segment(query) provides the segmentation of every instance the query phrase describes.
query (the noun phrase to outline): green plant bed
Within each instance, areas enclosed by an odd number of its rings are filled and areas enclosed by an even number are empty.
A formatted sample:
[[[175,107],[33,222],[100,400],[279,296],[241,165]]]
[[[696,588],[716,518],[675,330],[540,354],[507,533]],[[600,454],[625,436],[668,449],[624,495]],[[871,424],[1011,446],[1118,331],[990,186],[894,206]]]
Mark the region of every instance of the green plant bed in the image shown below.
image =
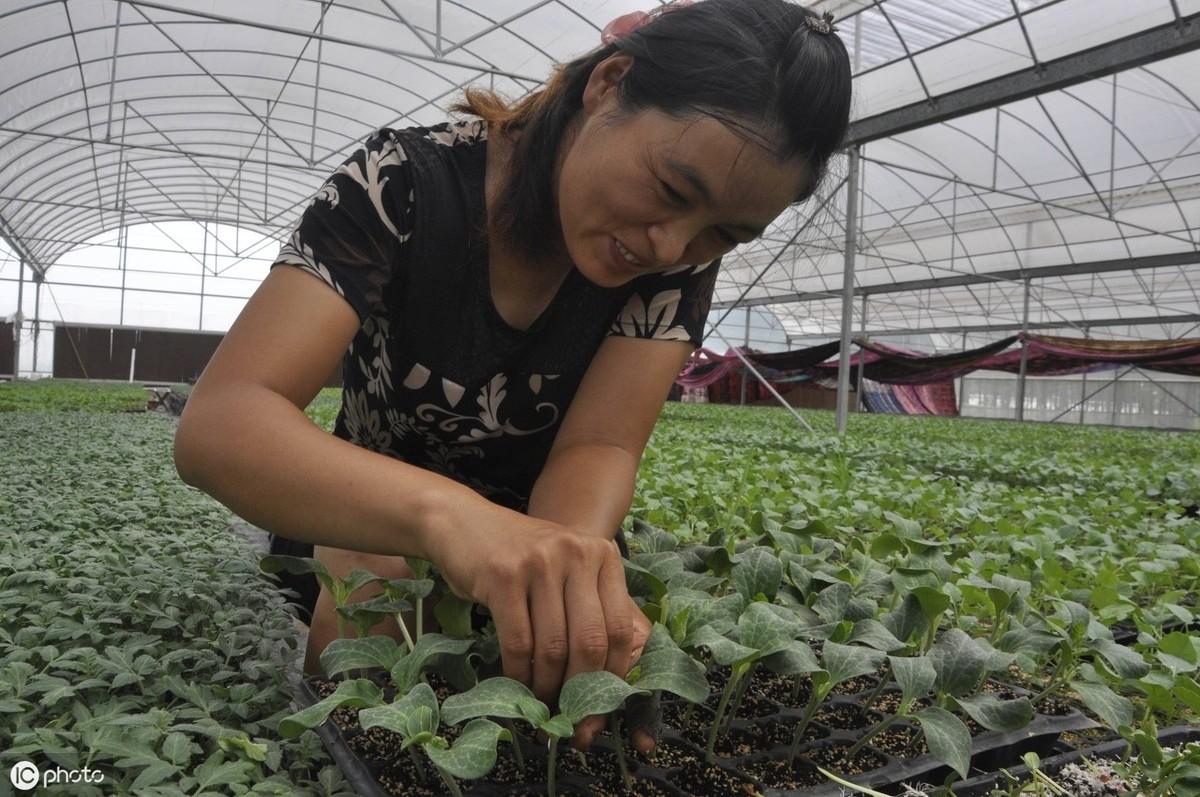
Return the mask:
[[[144,411],[146,407],[147,393],[140,385],[59,379],[43,379],[39,380],[21,380],[14,382],[0,382],[0,412],[16,412],[27,411],[107,413]]]
[[[419,759],[418,745],[450,791],[486,776],[509,747],[513,757],[539,727],[561,741],[582,716],[618,709],[626,696],[648,690],[669,692],[666,737],[703,751],[703,762],[768,793],[791,793],[786,785],[746,771],[769,759],[828,772],[866,786],[882,786],[920,775],[966,778],[985,768],[1014,765],[1027,750],[1050,752],[1058,734],[1097,724],[1069,703],[1075,698],[1114,729],[1130,723],[1132,703],[1117,692],[1122,679],[1146,678],[1153,669],[1142,655],[1112,643],[1084,606],[1051,601],[1044,612],[1026,603],[1027,588],[1012,580],[977,587],[994,606],[977,607],[984,618],[1005,611],[1005,626],[975,637],[956,627],[955,595],[929,583],[872,581],[866,559],[853,581],[843,580],[832,557],[814,558],[811,551],[828,550],[810,526],[789,528],[763,521],[764,534],[746,541],[715,534],[703,545],[683,545],[661,530],[638,521],[630,537],[633,552],[625,564],[628,587],[655,627],[643,658],[624,681],[609,673],[582,673],[563,688],[573,692],[562,715],[534,700],[525,686],[496,676],[498,649],[493,626],[477,632],[467,618],[468,607],[451,594],[430,563],[409,560],[418,579],[388,581],[358,570],[340,582],[314,560],[266,556],[266,571],[313,572],[335,597],[344,632],[321,656],[322,666],[339,684],[331,693],[284,721],[282,733],[318,727],[335,711],[354,710],[341,718],[341,732],[354,734],[355,711],[363,730],[382,723]],[[476,757],[456,771],[454,724],[485,720],[475,731],[490,734]],[[432,601],[449,635],[406,628],[400,612],[413,610],[419,618],[424,601]],[[1041,679],[1036,693],[992,679],[1021,663]],[[351,624],[362,634],[388,615],[398,619],[405,641],[349,635]],[[897,542],[916,551],[899,571],[918,578],[916,563],[931,567],[926,541],[911,535]],[[346,604],[349,595],[374,580],[383,587],[383,595],[365,603]],[[553,795],[557,760],[551,755],[542,781]],[[882,712],[872,708],[888,690],[899,695]],[[416,704],[446,727],[418,719]],[[899,749],[887,730],[906,731]],[[612,701],[608,708],[579,704],[594,699]],[[436,692],[426,684],[431,673],[440,678]]]
[[[232,793],[263,795],[351,795],[314,733],[281,741],[274,728],[291,710],[292,689],[286,675],[298,656],[296,631],[282,601],[258,570],[254,553],[237,537],[224,533],[231,514],[209,497],[182,484],[173,470],[171,451],[174,423],[164,415],[87,414],[76,412],[14,412],[0,422],[0,656],[0,771],[26,759],[43,770],[91,768],[104,776],[103,783],[75,784],[69,794],[82,797]]]

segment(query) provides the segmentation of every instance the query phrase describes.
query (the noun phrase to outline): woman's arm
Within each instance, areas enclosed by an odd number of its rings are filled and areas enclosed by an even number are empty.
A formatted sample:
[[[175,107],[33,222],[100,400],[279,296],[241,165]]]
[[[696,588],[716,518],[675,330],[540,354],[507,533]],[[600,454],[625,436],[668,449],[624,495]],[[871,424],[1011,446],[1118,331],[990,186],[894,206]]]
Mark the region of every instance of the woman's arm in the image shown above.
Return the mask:
[[[316,278],[291,267],[271,270],[223,340],[190,395],[175,437],[174,455],[177,471],[185,482],[208,493],[251,523],[297,541],[380,554],[432,558],[430,539],[449,505],[484,517],[496,507],[469,488],[450,479],[334,437],[312,423],[302,411],[338,363],[360,324],[350,305]]]
[[[688,342],[609,337],[601,346],[575,396],[549,456],[531,494],[528,511],[531,516],[551,520],[581,534],[612,540],[631,504],[640,458],[671,386],[694,347]],[[602,667],[623,677],[641,653],[652,627],[646,617],[635,607],[633,643],[628,663],[618,661],[627,651],[611,646],[603,666],[596,661],[571,661],[564,674],[568,678],[580,671]],[[654,747],[654,711],[644,712],[633,732],[634,742],[643,753]],[[585,751],[604,724],[604,717],[588,717],[576,730],[574,746]]]
[[[608,337],[597,352],[571,404],[544,467],[532,491],[527,513],[531,516],[555,521],[587,534],[611,539],[628,511],[634,493],[637,470],[643,452],[671,386],[694,347],[688,342],[615,337]]]
[[[220,345],[191,394],[175,438],[175,463],[180,475],[258,526],[299,541],[386,555],[412,555],[434,562],[455,593],[489,607],[496,622],[505,675],[530,685],[541,701],[552,701],[561,686],[566,662],[588,662],[575,670],[601,669],[610,650],[624,664],[632,647],[634,605],[627,592],[619,553],[611,543],[496,505],[456,481],[337,439],[312,424],[302,412],[341,357],[360,324],[351,305],[318,279],[295,268],[275,268],[263,282]]]

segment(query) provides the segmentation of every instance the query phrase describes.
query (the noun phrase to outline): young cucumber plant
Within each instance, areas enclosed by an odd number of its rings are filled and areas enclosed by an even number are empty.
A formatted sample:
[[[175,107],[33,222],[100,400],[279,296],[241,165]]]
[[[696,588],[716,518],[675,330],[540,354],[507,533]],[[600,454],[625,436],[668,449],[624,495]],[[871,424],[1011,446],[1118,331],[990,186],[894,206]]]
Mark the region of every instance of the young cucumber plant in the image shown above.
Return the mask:
[[[500,740],[514,741],[510,731],[487,719],[477,718],[471,720],[452,744],[437,733],[442,719],[436,696],[428,684],[418,683],[401,699],[386,705],[362,709],[357,716],[364,731],[379,726],[403,737],[402,749],[421,747],[454,797],[463,797],[455,778],[471,780],[483,777],[494,767],[497,755],[496,746]]]
[[[890,670],[901,690],[898,709],[861,737],[844,755],[849,763],[865,745],[900,719],[906,719],[918,723],[931,755],[951,767],[963,778],[967,777],[971,753],[971,736],[967,726],[949,710],[957,707],[983,727],[995,731],[1014,731],[1031,722],[1033,710],[1028,698],[1001,700],[978,689],[987,672],[1001,662],[959,629],[951,629],[944,634],[928,655],[911,657],[889,656]],[[919,711],[913,711],[914,704],[932,692],[935,703]]]
[[[534,696],[523,683],[501,676],[485,679],[469,691],[448,697],[442,706],[442,719],[449,724],[457,724],[467,720],[478,723],[483,716],[522,720],[535,730],[544,731],[548,735],[547,792],[550,797],[556,797],[557,746],[560,739],[572,736],[575,727],[586,717],[597,714],[607,714],[622,705],[630,695],[646,694],[647,690],[632,686],[614,674],[606,671],[593,671],[577,674],[564,683],[558,697],[560,713],[552,716],[548,707]]]

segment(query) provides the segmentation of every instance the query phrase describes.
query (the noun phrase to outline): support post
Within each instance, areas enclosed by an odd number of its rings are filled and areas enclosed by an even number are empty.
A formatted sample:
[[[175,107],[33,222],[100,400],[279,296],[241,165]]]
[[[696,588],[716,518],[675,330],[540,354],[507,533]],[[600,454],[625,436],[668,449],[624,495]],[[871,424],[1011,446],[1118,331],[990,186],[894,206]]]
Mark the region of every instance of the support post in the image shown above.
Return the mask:
[[[205,282],[207,267],[207,252],[208,222],[204,221],[203,226],[202,261],[201,264],[201,283],[198,326],[198,331],[203,331],[203,318],[204,300]]]
[[[23,325],[23,314],[22,309],[23,305],[24,265],[24,258],[18,256],[18,289],[17,310],[13,317],[14,325],[14,347],[12,376],[15,383],[19,378],[20,360],[21,329]]]
[[[744,365],[741,370],[741,388],[740,403],[743,407],[746,403],[748,371]],[[751,309],[748,306],[745,310],[746,315],[744,333],[744,348],[748,349],[749,339]]]
[[[857,239],[857,197],[859,184],[860,150],[857,145],[849,150],[849,169],[847,181],[847,205],[846,218],[845,261],[842,297],[841,342],[839,358],[836,423],[838,436],[845,434],[847,423],[849,383],[849,351],[851,332],[854,283],[855,254]]]
[[[38,370],[38,349],[40,326],[40,295],[41,285],[44,281],[44,276],[35,275],[35,309],[33,321],[33,361],[31,371],[36,374]]]
[[[1110,412],[1110,426],[1116,426],[1118,413],[1117,404],[1118,382],[1121,374],[1115,372],[1112,384],[1112,398]]]
[[[126,288],[127,252],[128,247],[127,240],[125,189],[127,185],[128,173],[128,166],[126,166],[121,177],[119,225],[118,231],[119,249],[118,254],[121,272],[120,306],[119,313],[119,326],[124,326],[124,312]]]
[[[1024,411],[1028,347],[1027,340],[1023,337],[1028,331],[1030,299],[1030,278],[1026,277],[1023,282],[1024,288],[1024,302],[1023,307],[1021,353],[1019,368],[1016,408],[1016,420],[1024,421]]]
[[[866,411],[863,385],[864,379],[865,351],[860,347],[857,371],[856,390],[858,399],[857,403],[860,411]],[[862,297],[860,336],[865,338],[866,334],[868,303],[868,295],[864,293]]]
[[[1081,392],[1080,407],[1079,424],[1083,425],[1085,421],[1087,380],[1087,373],[1085,370],[1081,375],[1082,379],[1081,384]],[[1088,337],[1088,330],[1084,326],[1083,331],[1085,341]]]
[[[960,418],[962,416],[963,398],[963,394],[965,386],[965,375],[957,379],[957,393],[956,398],[957,412]],[[962,336],[961,350],[965,352],[967,348],[967,333],[963,331]]]

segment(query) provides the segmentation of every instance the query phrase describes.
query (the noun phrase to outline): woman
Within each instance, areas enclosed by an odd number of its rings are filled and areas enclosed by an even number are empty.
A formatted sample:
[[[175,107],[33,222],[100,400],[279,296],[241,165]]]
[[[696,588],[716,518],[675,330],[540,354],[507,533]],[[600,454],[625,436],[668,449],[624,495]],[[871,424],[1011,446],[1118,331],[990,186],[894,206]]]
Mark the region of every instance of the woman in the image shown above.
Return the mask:
[[[827,20],[784,0],[706,0],[653,15],[625,15],[606,28],[603,47],[559,68],[545,89],[510,107],[492,94],[471,91],[457,108],[478,118],[426,128],[376,131],[318,190],[292,237],[197,382],[177,433],[175,456],[180,475],[256,525],[278,532],[276,550],[315,556],[339,576],[360,568],[388,578],[409,577],[404,555],[433,561],[455,592],[488,608],[497,627],[504,674],[526,683],[546,702],[576,672],[605,668],[624,677],[641,652],[651,627],[626,590],[618,548],[643,448],[676,375],[700,340],[721,256],[759,235],[787,206],[810,197],[847,128],[850,97],[849,58]],[[332,438],[309,423],[302,412],[339,359],[343,364],[343,404]],[[313,607],[305,671],[319,673],[319,653],[337,635],[333,601],[322,589]],[[604,719],[590,717],[573,739],[584,750]],[[372,630],[400,638],[394,620]],[[649,751],[652,735],[639,732],[634,742]],[[356,600],[379,593],[364,587]]]

